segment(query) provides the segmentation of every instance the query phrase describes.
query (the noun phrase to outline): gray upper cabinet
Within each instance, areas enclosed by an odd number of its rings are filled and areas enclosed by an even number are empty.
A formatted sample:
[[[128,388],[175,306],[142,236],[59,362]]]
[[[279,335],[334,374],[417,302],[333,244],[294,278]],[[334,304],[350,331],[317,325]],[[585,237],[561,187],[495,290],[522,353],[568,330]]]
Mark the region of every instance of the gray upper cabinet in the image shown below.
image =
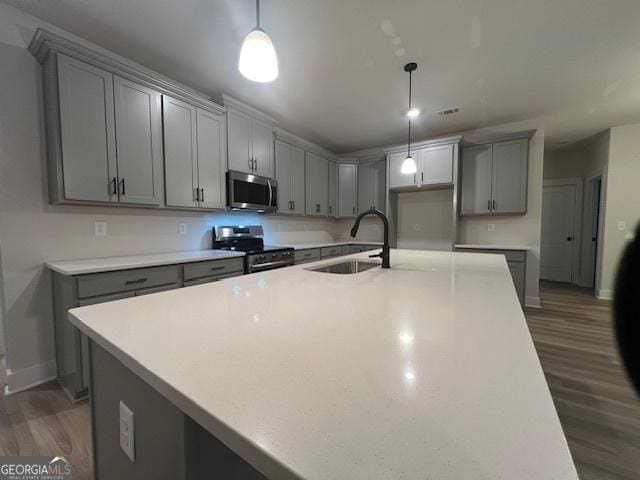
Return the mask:
[[[214,209],[225,207],[225,199],[224,167],[225,161],[224,134],[224,119],[222,115],[213,113],[164,95],[163,101],[164,136],[165,150],[165,176],[166,204],[170,206]]]
[[[278,213],[282,214],[301,215],[305,215],[305,155],[302,149],[280,140],[275,140],[275,147],[276,178],[278,183]]]
[[[493,146],[492,199],[492,212],[500,214],[513,213],[526,213],[528,153],[528,139],[523,139],[496,143]]]
[[[405,174],[401,173],[401,166],[407,155],[407,152],[399,152],[388,155],[389,169],[389,188],[391,189],[398,188],[413,187],[417,186],[417,174]],[[413,157],[416,158],[415,151]]]
[[[163,100],[163,113],[165,172],[165,200],[167,205],[178,207],[197,207],[198,203],[197,180],[197,162],[196,158],[197,152],[196,107],[164,95]]]
[[[158,92],[114,75],[115,118],[116,130],[116,151],[118,174],[118,185],[119,201],[123,202],[153,205],[160,205],[162,201],[162,165],[161,96]]]
[[[226,204],[226,189],[225,176],[226,152],[224,136],[224,116],[197,108],[196,112],[197,116],[196,124],[197,128],[197,173],[199,192],[199,206],[205,208],[224,208]]]
[[[328,204],[327,209],[329,217],[337,217],[338,187],[338,171],[336,163],[329,161],[328,164]]]
[[[272,125],[257,119],[245,113],[229,108],[227,112],[227,124],[228,162],[229,170],[251,173],[268,177],[274,177],[273,146],[273,129]]]
[[[353,164],[338,164],[338,217],[352,217],[356,215],[357,205],[357,165]]]
[[[306,179],[305,183],[306,189],[306,211],[307,215],[316,216],[326,216],[328,212],[328,159],[309,152],[305,152],[305,163]]]
[[[357,182],[358,214],[373,208],[384,211],[385,209],[386,161],[382,161],[368,164],[358,165],[357,178]]]
[[[55,184],[52,190],[52,200],[56,202],[66,200],[79,201],[118,202],[116,144],[112,74],[61,54],[57,54],[57,72],[58,98],[54,98],[56,92],[48,91],[50,104],[59,106],[59,119],[49,113],[48,122],[49,149],[52,150],[55,137],[54,126],[59,122],[61,148],[55,152],[56,158],[50,154],[50,161],[62,160],[56,165],[50,166],[51,171],[56,170]]]
[[[523,138],[490,144],[474,145],[463,148],[461,176],[461,215],[496,214],[521,214],[526,213],[528,166],[528,138]]]
[[[492,159],[493,149],[491,145],[478,145],[463,148],[462,156],[461,177],[461,214],[487,214],[491,212]]]
[[[418,157],[419,181],[420,185],[436,185],[449,184],[453,182],[453,168],[454,148],[453,144],[423,148],[418,153]]]

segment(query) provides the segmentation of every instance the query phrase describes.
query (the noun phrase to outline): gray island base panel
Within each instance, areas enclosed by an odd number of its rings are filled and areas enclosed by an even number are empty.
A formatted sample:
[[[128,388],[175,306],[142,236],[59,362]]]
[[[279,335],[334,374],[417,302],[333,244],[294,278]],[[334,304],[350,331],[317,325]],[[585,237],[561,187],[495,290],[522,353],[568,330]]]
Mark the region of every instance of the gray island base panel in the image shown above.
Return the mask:
[[[549,479],[578,480],[575,469],[503,255],[391,250],[391,270],[376,268],[352,275],[335,275],[308,270],[337,260],[331,259],[146,296],[72,309],[68,317],[91,341],[94,422],[97,478],[151,479],[208,478],[189,471],[190,466],[214,473],[220,464],[220,478],[260,478],[257,473],[271,479],[425,479]],[[117,403],[122,399],[135,415],[136,461],[131,463],[114,438],[118,427]],[[147,468],[150,461],[161,462],[171,475]],[[368,259],[367,251],[346,258]]]

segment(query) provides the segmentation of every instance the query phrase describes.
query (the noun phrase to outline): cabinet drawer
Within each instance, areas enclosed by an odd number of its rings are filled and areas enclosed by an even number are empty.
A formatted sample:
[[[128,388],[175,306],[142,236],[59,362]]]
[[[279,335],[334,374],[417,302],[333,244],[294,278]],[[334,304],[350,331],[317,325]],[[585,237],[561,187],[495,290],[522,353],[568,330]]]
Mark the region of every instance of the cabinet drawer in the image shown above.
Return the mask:
[[[334,246],[332,247],[327,247],[321,248],[320,253],[320,257],[323,259],[337,256],[342,255],[342,246]]]
[[[320,259],[320,249],[308,249],[304,250],[296,250],[294,254],[295,264],[308,262]]]
[[[340,248],[342,248],[342,255],[347,255],[351,253],[350,250],[350,246],[348,245],[344,245]]]
[[[156,267],[94,274],[83,275],[78,278],[78,298],[84,298],[120,292],[139,290],[145,288],[178,283],[179,279],[178,272],[178,266],[173,265],[169,266]]]
[[[242,257],[228,259],[199,262],[184,264],[184,278],[185,282],[191,280],[204,277],[235,272],[243,272],[244,268],[244,262]]]
[[[210,276],[196,279],[184,282],[184,287],[186,287],[203,284],[209,283],[217,281],[242,275],[242,272],[235,272],[214,276]]]
[[[179,288],[179,284],[168,284],[170,285],[165,285],[157,287],[145,288],[146,289],[137,290],[135,293],[136,296],[141,296],[149,294],[161,292],[175,289]]]
[[[359,253],[365,251],[365,247],[361,245],[349,245],[349,252],[353,254],[354,253]]]

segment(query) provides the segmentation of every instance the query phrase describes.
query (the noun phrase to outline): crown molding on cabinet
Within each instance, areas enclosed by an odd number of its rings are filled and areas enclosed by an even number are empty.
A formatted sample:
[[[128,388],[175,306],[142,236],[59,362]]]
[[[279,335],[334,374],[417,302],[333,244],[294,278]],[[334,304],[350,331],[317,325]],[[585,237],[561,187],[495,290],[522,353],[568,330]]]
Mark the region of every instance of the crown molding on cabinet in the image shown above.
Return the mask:
[[[338,161],[336,154],[303,138],[286,131],[279,127],[274,127],[274,132],[275,138],[299,147],[305,150],[327,158],[332,161]]]
[[[225,108],[211,100],[205,95],[149,69],[134,63],[102,48],[93,49],[68,38],[39,27],[35,33],[29,45],[29,50],[39,63],[43,64],[51,52],[64,54],[82,61],[127,79],[135,81],[141,84],[214,113],[225,114]]]
[[[511,133],[489,135],[476,138],[477,137],[464,137],[462,141],[462,146],[480,145],[492,143],[496,143],[506,141],[522,139],[524,138],[529,139],[535,135],[537,129],[533,129]]]
[[[414,142],[411,143],[412,150],[451,144],[456,144],[461,142],[463,138],[462,136],[450,136],[446,137],[443,137]],[[386,154],[389,154],[401,152],[407,149],[407,143],[403,144],[399,144],[391,146],[384,147],[382,151]]]
[[[229,107],[235,110],[242,112],[267,123],[274,125],[278,123],[274,118],[267,114],[227,94],[223,93],[221,97],[222,103],[225,107]]]

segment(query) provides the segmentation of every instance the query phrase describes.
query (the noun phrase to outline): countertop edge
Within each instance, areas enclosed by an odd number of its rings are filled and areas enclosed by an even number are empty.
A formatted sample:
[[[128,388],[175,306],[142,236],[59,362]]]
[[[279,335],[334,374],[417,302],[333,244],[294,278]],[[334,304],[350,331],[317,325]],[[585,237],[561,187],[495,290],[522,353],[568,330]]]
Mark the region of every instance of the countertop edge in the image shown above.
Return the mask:
[[[453,247],[455,249],[462,249],[485,250],[503,250],[524,251],[528,251],[532,249],[532,247],[523,245],[513,245],[483,244],[454,244]]]

